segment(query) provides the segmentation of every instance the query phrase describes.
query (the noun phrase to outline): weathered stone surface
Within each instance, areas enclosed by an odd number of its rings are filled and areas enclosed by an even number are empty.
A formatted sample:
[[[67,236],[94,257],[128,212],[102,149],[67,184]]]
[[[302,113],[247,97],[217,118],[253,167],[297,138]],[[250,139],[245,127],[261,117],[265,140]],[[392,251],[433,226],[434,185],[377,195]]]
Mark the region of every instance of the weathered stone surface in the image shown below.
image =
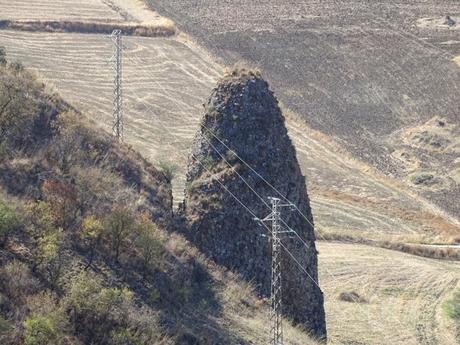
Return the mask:
[[[241,273],[244,278],[253,281],[261,295],[270,296],[271,255],[270,241],[260,235],[268,230],[258,226],[251,215],[231,194],[235,196],[257,216],[262,218],[270,213],[268,196],[280,197],[274,190],[242,162],[239,157],[249,164],[285,197],[297,205],[309,222],[297,212],[284,212],[283,216],[287,224],[298,232],[308,246],[297,239],[286,238],[282,241],[308,271],[310,278],[297,267],[288,254],[283,255],[284,309],[286,315],[319,337],[326,337],[325,319],[322,293],[317,284],[317,256],[312,216],[304,178],[298,165],[295,150],[289,138],[278,103],[265,81],[256,73],[239,70],[224,77],[209,97],[202,125],[196,137],[189,163],[184,207],[190,238],[208,255],[220,264]],[[245,184],[238,174],[259,194],[263,201]],[[220,140],[233,150],[236,154],[227,149]]]

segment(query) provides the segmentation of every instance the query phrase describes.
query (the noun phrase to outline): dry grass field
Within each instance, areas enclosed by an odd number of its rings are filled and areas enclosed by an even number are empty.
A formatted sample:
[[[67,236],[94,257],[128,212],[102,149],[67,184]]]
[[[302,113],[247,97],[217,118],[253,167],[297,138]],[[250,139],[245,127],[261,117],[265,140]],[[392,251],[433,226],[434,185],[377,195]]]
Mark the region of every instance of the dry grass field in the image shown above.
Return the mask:
[[[447,345],[456,343],[455,330],[447,321],[441,307],[443,300],[449,297],[453,290],[460,285],[460,264],[441,262],[383,249],[357,245],[319,242],[318,246],[320,270],[320,282],[326,297],[326,312],[331,343],[350,344],[431,344]],[[339,295],[344,292],[355,292],[363,299],[359,304],[340,300]]]
[[[62,0],[58,1],[52,0],[41,0],[37,1],[25,0],[0,0],[1,15],[1,19],[18,20],[99,20],[103,19],[110,20],[122,20],[123,18],[117,11],[107,6],[108,1],[96,0],[79,0],[78,2],[71,0]]]
[[[422,258],[394,251],[355,244],[320,242],[320,282],[325,292],[329,332],[332,344],[452,344],[454,332],[438,306],[458,284],[460,273],[459,264]],[[416,193],[407,182],[389,178],[349,153],[344,144],[306,125],[301,116],[291,110],[284,108],[290,135],[296,147],[299,161],[306,177],[319,239],[348,237],[357,242],[364,240],[423,243],[451,243],[460,236],[460,225],[442,210]],[[191,40],[180,36],[167,38],[125,37],[124,83],[125,91],[125,140],[155,164],[176,169],[173,191],[176,204],[182,200],[186,159],[203,110],[202,105],[223,71],[223,67]],[[104,35],[90,34],[24,32],[0,29],[0,45],[6,47],[9,59],[20,61],[32,69],[74,106],[93,117],[103,129],[110,131],[112,117],[112,70],[109,60],[112,54],[111,40]],[[61,20],[111,20],[149,22],[163,20],[157,14],[148,12],[134,0],[107,1],[85,0],[76,6],[75,2],[50,0],[23,0],[15,2],[0,0],[0,19]],[[237,315],[227,320],[228,325],[237,325],[246,336],[253,333],[255,344],[264,341],[261,323],[262,317],[242,319]],[[338,301],[338,293],[355,291],[366,299],[369,303],[354,303]],[[292,344],[304,344],[296,331],[290,329]],[[418,133],[419,126],[400,135]]]
[[[442,117],[458,131],[460,126],[459,113],[460,71],[452,59],[460,53],[459,29],[460,7],[457,0],[389,1],[365,0],[336,1],[290,0],[233,1],[205,0],[198,2],[184,2],[180,0],[148,0],[154,9],[174,20],[181,30],[185,30],[225,63],[231,64],[240,59],[258,65],[269,79],[278,97],[312,127],[335,138],[357,157],[393,177],[406,180],[406,184],[414,191],[428,198],[458,218],[460,211],[459,202],[460,186],[449,170],[459,169],[450,152],[435,153],[406,144],[398,132],[421,127],[436,116]],[[403,146],[404,156],[422,162],[416,171],[406,171],[407,162],[391,154]],[[437,146],[437,138],[422,138],[433,141]],[[447,15],[453,23],[448,24]]]

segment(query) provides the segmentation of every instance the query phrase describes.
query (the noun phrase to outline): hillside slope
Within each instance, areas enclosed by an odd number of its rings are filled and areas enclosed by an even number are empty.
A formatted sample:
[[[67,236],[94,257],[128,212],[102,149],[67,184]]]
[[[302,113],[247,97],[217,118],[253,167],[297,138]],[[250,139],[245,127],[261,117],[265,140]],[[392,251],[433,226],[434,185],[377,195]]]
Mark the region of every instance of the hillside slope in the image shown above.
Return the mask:
[[[57,94],[50,94],[44,85],[19,64],[15,63],[6,66],[0,65],[0,338],[1,344],[50,345],[73,344],[108,344],[264,344],[268,342],[264,326],[267,322],[268,308],[264,300],[258,298],[252,287],[234,274],[219,267],[174,231],[170,180],[167,174],[158,170],[127,145],[118,143],[66,103]],[[307,335],[286,323],[286,334],[293,344],[313,344]]]

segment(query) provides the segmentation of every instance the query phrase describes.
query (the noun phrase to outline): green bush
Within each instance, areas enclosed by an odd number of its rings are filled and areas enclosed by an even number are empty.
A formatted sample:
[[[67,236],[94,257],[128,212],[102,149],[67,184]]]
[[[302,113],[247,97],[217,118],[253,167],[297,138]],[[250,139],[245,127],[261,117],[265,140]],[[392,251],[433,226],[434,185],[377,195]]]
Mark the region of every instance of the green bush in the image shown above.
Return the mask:
[[[54,213],[51,204],[43,201],[29,203],[27,208],[28,222],[27,231],[31,238],[32,242],[32,246],[31,250],[33,257],[33,271],[39,270],[45,277],[53,288],[56,287],[59,280],[63,272],[64,260],[64,232],[62,228],[56,227]]]
[[[144,271],[154,266],[160,269],[164,267],[166,254],[164,249],[164,245],[166,241],[166,237],[159,232],[156,225],[149,219],[148,215],[144,214],[140,216],[137,222],[137,237],[135,241],[136,248],[139,252],[144,268]]]
[[[460,323],[460,289],[458,289],[454,294],[452,298],[446,301],[443,305],[443,307],[447,315],[451,318],[455,320],[459,323]]]
[[[9,207],[7,205],[4,201],[0,200],[0,246],[4,246],[7,242],[8,236],[19,224],[18,218],[14,211]]]
[[[177,166],[167,162],[161,161],[159,164],[159,166],[160,170],[164,173],[168,181],[171,182],[174,178],[177,172],[178,168]]]
[[[71,313],[76,333],[80,335],[82,340],[88,343],[101,344],[109,344],[116,340],[115,344],[125,344],[121,340],[126,339],[131,340],[134,338],[129,337],[126,332],[119,332],[125,329],[135,330],[137,332],[130,335],[136,334],[141,339],[155,339],[150,333],[150,329],[154,330],[157,320],[135,305],[133,292],[126,288],[108,288],[102,287],[102,282],[92,274],[86,272],[82,272],[71,281],[65,301],[66,309],[72,311]],[[132,344],[128,341],[126,344]]]
[[[57,343],[58,337],[58,331],[52,319],[44,316],[32,316],[24,321],[23,325],[24,327],[24,339],[26,345],[52,345]]]
[[[88,261],[87,268],[91,265],[94,258],[95,253],[102,237],[105,231],[104,225],[100,220],[93,216],[88,216],[83,219],[82,225],[82,229],[81,227],[80,237],[84,244],[89,250],[89,256]]]

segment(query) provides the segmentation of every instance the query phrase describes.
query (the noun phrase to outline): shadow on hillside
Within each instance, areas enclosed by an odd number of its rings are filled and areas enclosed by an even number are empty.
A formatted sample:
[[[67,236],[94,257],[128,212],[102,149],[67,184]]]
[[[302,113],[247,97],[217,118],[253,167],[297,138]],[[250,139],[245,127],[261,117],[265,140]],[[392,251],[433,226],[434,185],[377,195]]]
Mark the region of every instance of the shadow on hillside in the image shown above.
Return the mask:
[[[217,345],[239,344],[244,345],[249,343],[243,339],[236,337],[215,321],[222,316],[223,308],[216,294],[214,287],[218,284],[212,277],[205,266],[194,258],[190,258],[185,261],[171,255],[168,258],[168,267],[166,271],[155,270],[145,275],[141,274],[135,258],[131,258],[121,265],[106,256],[104,262],[111,272],[98,272],[106,275],[106,279],[115,279],[132,290],[137,298],[160,312],[160,321],[168,335],[174,337],[176,345],[209,344]]]

